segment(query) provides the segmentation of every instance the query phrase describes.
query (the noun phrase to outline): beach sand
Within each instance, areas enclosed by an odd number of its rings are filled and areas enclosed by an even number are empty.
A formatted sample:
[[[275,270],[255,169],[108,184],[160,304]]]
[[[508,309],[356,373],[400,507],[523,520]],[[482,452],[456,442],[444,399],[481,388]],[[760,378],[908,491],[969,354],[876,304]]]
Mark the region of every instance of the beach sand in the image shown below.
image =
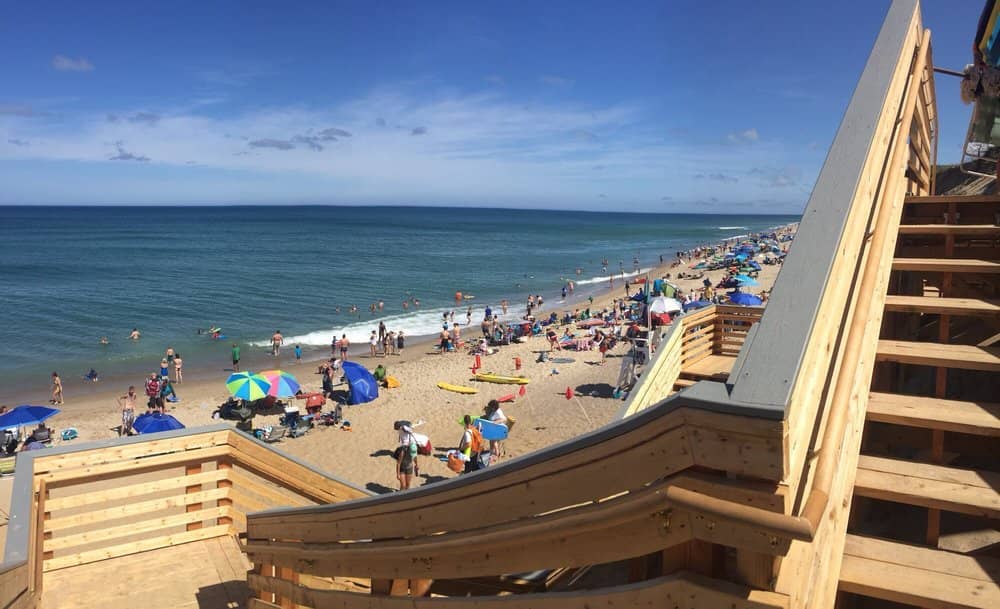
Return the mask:
[[[416,486],[455,477],[439,458],[448,449],[457,447],[463,431],[457,420],[466,413],[479,415],[489,399],[518,392],[518,386],[481,383],[469,380],[474,358],[463,351],[440,355],[426,342],[407,346],[404,356],[351,357],[371,370],[380,362],[402,383],[400,388],[380,390],[380,397],[372,403],[344,408],[344,417],[351,422],[351,431],[320,425],[301,438],[287,438],[272,446],[353,484],[377,493],[396,489],[395,466],[391,454],[398,441],[392,422],[402,419],[423,423],[414,430],[430,437],[435,449],[431,457],[419,457],[419,477],[413,481]],[[628,345],[621,343],[608,353],[607,365],[599,365],[599,351],[566,351],[557,355],[575,359],[571,364],[538,363],[538,354],[549,349],[543,335],[521,344],[504,346],[496,354],[482,357],[483,370],[503,374],[523,374],[530,379],[525,395],[502,409],[518,421],[505,445],[506,460],[582,434],[612,422],[622,403],[611,396]],[[75,426],[80,436],[66,445],[116,437],[121,412],[115,398],[125,393],[126,386],[108,387],[77,397],[69,386],[62,412],[48,422],[56,431]],[[182,401],[168,405],[171,413],[189,428],[218,422],[211,415],[228,396],[222,376],[214,381],[186,382],[175,387]],[[317,372],[317,362],[296,363],[289,348],[273,366],[293,373],[306,391],[320,391],[321,377]],[[670,272],[671,282],[685,290],[701,288],[701,280],[676,280],[677,272],[690,272],[693,261],[677,268],[667,264],[649,273],[650,279]],[[613,288],[596,295],[591,310],[599,311],[624,295],[624,281],[617,279]],[[771,288],[781,266],[764,266],[752,293]],[[474,395],[462,395],[437,388],[438,381],[475,387],[480,391]],[[553,299],[547,302],[540,315],[587,307],[587,302],[562,307]],[[278,425],[278,416],[256,416],[254,426]],[[475,318],[472,326],[463,329],[463,339],[480,335]],[[719,282],[725,271],[706,272],[713,284]],[[40,393],[34,403],[44,403],[48,396]],[[521,358],[522,370],[515,371],[515,358]],[[566,388],[573,388],[574,398],[566,399]],[[142,395],[142,378],[133,381]],[[292,400],[304,410],[304,401]]]

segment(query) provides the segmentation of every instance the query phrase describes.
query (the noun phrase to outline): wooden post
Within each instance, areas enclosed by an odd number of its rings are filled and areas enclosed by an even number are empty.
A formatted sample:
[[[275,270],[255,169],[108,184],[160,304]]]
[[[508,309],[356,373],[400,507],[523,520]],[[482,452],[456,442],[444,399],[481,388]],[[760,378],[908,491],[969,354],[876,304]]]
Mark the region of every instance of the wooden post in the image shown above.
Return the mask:
[[[299,580],[299,574],[289,567],[278,567],[276,577],[281,579],[287,581],[297,584]],[[295,609],[295,604],[293,600],[294,599],[286,598],[275,594],[276,602],[283,609]]]
[[[49,519],[49,514],[44,511],[45,498],[49,495],[45,480],[40,480],[37,494],[34,500],[34,524],[35,534],[30,541],[34,546],[34,551],[29,553],[29,558],[33,553],[34,559],[32,565],[33,569],[31,575],[30,589],[40,598],[42,590],[45,552],[44,551],[45,537],[42,533],[45,521]]]
[[[387,596],[390,594],[392,586],[392,579],[371,579],[371,595],[376,596]]]
[[[254,566],[257,574],[266,577],[275,577],[275,570],[274,566],[268,563],[260,563]],[[257,594],[257,598],[268,603],[275,603],[275,595],[273,592],[265,590],[260,590]]]
[[[185,466],[185,475],[190,476],[200,473],[202,470],[201,464],[189,464]],[[185,487],[185,494],[199,493],[202,489],[202,484],[190,485]],[[186,505],[186,512],[190,513],[202,509],[202,503],[195,503]],[[186,525],[186,531],[192,531],[202,528],[202,522],[191,522]]]
[[[45,511],[45,504],[49,497],[49,491],[44,481],[41,481],[39,488],[39,502],[38,509],[43,515],[42,519],[43,523],[42,530],[44,531],[44,523],[51,519],[51,512]],[[53,557],[53,551],[43,551],[42,556],[43,560],[47,560]],[[44,541],[50,540],[52,537],[52,532],[44,532],[42,537],[43,541],[42,547],[44,548]]]
[[[739,580],[749,586],[763,590],[770,590],[774,567],[774,557],[761,553],[738,549],[736,555],[736,569]]]
[[[409,579],[410,596],[415,597],[421,597],[428,596],[429,592],[434,580],[432,579]]]
[[[217,461],[216,466],[217,470],[225,470],[230,473],[232,469],[232,460],[229,458],[222,458]],[[227,497],[216,500],[219,507],[228,507],[232,508],[233,502],[231,498]],[[226,516],[220,516],[217,520],[217,525],[226,525],[233,526],[233,518]],[[221,479],[217,481],[217,488],[224,488],[231,489],[233,485],[231,480],[227,479]]]

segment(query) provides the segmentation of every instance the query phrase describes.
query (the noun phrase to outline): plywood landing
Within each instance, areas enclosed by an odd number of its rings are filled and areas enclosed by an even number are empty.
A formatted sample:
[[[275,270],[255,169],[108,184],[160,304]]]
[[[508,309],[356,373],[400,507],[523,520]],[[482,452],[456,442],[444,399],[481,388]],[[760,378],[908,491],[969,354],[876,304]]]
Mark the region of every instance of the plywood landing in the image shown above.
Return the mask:
[[[704,379],[723,380],[729,375],[736,360],[735,356],[712,354],[692,364],[684,366],[681,371],[681,375],[688,378],[697,379]]]
[[[101,609],[162,608],[234,609],[246,607],[249,591],[246,581],[247,560],[240,552],[236,540],[228,535],[206,540],[50,572],[44,575],[43,609],[83,608],[90,607]]]

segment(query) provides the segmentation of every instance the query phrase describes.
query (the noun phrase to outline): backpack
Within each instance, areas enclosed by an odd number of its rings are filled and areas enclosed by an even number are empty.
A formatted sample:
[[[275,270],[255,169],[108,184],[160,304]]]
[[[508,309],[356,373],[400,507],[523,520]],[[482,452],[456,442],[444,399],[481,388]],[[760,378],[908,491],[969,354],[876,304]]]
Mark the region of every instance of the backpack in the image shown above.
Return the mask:
[[[486,449],[485,441],[479,429],[474,426],[471,431],[472,432],[470,446],[473,454],[477,454]]]

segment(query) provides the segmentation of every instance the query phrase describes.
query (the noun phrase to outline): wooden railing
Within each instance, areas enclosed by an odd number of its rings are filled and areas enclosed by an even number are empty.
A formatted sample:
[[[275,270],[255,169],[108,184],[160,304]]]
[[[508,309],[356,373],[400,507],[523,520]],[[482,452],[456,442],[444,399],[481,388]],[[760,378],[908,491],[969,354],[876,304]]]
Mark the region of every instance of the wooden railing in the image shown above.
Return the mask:
[[[745,341],[750,327],[762,317],[762,308],[730,305],[713,305],[678,318],[666,329],[649,366],[642,374],[642,382],[638,383],[617,416],[623,418],[659,403],[673,392],[674,385],[684,370],[711,355],[723,355],[735,357]]]
[[[39,601],[44,572],[246,531],[246,513],[276,507],[327,504],[371,495],[298,462],[223,424],[213,427],[23,453],[18,458],[15,492],[28,492],[14,497],[3,572],[0,572],[0,606],[31,606]],[[26,605],[9,605],[21,597]]]

